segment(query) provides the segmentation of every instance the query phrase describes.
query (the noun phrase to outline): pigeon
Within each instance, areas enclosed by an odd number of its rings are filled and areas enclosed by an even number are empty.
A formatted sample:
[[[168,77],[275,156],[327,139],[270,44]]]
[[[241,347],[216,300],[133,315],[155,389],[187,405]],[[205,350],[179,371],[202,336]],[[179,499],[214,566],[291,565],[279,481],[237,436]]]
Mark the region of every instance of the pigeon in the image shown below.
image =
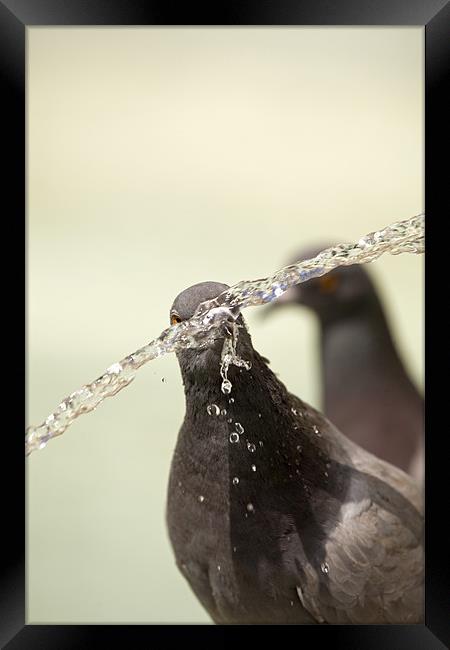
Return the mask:
[[[267,360],[255,350],[241,314],[234,322],[238,332],[236,353],[250,365],[249,369],[231,365],[227,374],[233,388],[227,395],[222,391],[221,356],[226,330],[206,349],[184,349],[176,352],[184,387],[186,410],[172,459],[169,479],[166,516],[168,531],[177,566],[204,608],[216,624],[383,624],[418,623],[423,621],[423,497],[414,480],[403,471],[377,458],[348,439],[318,411],[289,392],[269,367]],[[190,318],[200,303],[211,299],[230,287],[224,283],[208,282],[193,285],[178,295],[169,313],[172,325]]]
[[[311,279],[288,290],[263,311],[268,314],[283,305],[296,304],[310,308],[318,316],[320,328],[320,346],[322,381],[322,398],[321,407],[325,415],[349,438],[372,453],[410,473],[423,485],[424,475],[424,406],[423,399],[409,377],[394,343],[383,307],[372,279],[361,264],[338,268],[321,277]],[[296,261],[315,257],[326,245],[317,248],[304,250],[296,257]]]

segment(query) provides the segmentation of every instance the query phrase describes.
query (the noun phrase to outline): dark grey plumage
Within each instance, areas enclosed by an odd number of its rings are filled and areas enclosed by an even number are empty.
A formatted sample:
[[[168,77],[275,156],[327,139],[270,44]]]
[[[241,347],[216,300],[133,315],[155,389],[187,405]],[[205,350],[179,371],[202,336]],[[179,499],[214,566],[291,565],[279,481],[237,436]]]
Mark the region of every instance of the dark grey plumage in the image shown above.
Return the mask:
[[[265,359],[254,350],[241,315],[237,353],[253,364],[250,370],[231,367],[228,373],[233,385],[231,395],[222,394],[219,368],[222,339],[207,350],[183,350],[177,354],[183,378],[187,409],[177,442],[169,479],[167,517],[169,533],[178,566],[196,595],[216,623],[417,623],[423,620],[422,601],[423,566],[421,496],[412,479],[403,472],[373,456],[347,439],[320,413],[290,393],[269,368]],[[198,304],[217,295],[227,287],[216,283],[201,283],[181,293],[171,309],[182,319],[190,318]],[[236,422],[243,427],[239,442],[230,443],[230,434],[238,429]],[[207,407],[213,405],[228,412],[217,415],[208,415]]]
[[[383,307],[374,284],[368,272],[360,264],[335,269],[323,277],[313,279],[291,288],[267,309],[267,313],[272,312],[282,305],[296,304],[310,308],[319,319],[322,381],[322,408],[325,415],[349,438],[377,456],[407,471],[422,483],[424,466],[424,414],[423,399],[409,377],[394,343]],[[314,257],[328,245],[303,250],[295,257],[296,261]]]

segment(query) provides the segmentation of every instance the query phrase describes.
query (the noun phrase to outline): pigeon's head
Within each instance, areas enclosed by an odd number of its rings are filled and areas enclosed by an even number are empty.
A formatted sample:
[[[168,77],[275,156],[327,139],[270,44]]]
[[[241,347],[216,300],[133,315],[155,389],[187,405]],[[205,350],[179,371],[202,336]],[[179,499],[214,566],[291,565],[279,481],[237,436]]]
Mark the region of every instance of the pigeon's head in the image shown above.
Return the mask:
[[[181,292],[175,299],[170,310],[170,321],[171,325],[190,319],[194,314],[198,306],[203,302],[211,300],[215,298],[223,292],[228,290],[229,286],[225,284],[216,282],[203,282],[194,285]]]
[[[180,323],[191,318],[200,304],[213,299],[223,292],[229,289],[228,285],[216,282],[204,282],[193,285],[181,292],[175,299],[170,310],[170,325]],[[176,353],[183,376],[190,374],[208,373],[212,370],[219,376],[219,368],[224,339],[228,331],[226,326],[219,332],[217,340],[211,346],[204,348],[181,349]],[[235,320],[230,316],[230,324],[236,323],[238,330],[238,337],[237,352],[248,359],[252,352],[251,340],[241,315]]]
[[[314,311],[321,320],[332,320],[343,318],[352,313],[359,311],[372,302],[376,297],[374,286],[368,274],[361,265],[356,264],[338,267],[324,275],[305,281],[290,288],[266,308],[267,314],[284,305],[295,304],[307,307]],[[319,247],[304,249],[297,254],[291,263],[313,258],[332,244],[324,244]]]

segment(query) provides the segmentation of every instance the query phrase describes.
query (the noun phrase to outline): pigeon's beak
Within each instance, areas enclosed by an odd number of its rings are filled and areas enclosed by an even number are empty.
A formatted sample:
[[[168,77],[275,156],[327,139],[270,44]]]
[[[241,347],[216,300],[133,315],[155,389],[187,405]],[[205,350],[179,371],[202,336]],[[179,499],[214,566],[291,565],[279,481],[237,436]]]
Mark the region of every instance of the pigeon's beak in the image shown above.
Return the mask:
[[[269,315],[273,313],[273,311],[279,308],[299,301],[300,291],[298,286],[295,287],[291,287],[285,291],[282,295],[271,302],[266,306],[260,310],[260,317],[265,318]]]

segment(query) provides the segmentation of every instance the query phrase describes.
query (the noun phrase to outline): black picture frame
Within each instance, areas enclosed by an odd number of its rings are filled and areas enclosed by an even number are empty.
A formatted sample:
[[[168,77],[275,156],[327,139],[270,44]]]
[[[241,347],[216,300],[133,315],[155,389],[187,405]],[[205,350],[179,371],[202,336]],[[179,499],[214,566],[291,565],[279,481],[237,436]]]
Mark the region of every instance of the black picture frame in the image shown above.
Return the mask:
[[[445,241],[437,232],[444,219],[443,206],[448,174],[444,116],[448,111],[444,93],[449,49],[450,4],[445,0],[293,0],[217,1],[204,6],[190,3],[183,6],[140,0],[0,0],[0,58],[3,108],[2,149],[4,164],[2,198],[5,252],[9,248],[13,254],[4,277],[4,322],[11,330],[4,337],[3,366],[8,385],[13,389],[4,406],[5,419],[14,423],[14,434],[4,426],[2,444],[3,476],[7,477],[2,500],[2,567],[0,591],[0,645],[11,650],[22,648],[80,648],[97,647],[114,641],[125,647],[148,647],[152,641],[188,643],[191,634],[225,647],[239,638],[248,643],[258,640],[259,633],[254,626],[116,625],[25,625],[25,472],[22,419],[16,415],[22,412],[20,388],[23,384],[18,355],[23,340],[26,318],[22,319],[25,255],[23,246],[26,236],[25,156],[26,152],[25,116],[25,31],[27,26],[90,25],[322,25],[393,26],[416,25],[425,27],[426,113],[425,135],[426,201],[427,228],[426,295],[426,469],[426,614],[424,626],[303,626],[298,630],[288,626],[264,626],[263,633],[270,644],[272,634],[296,634],[296,642],[313,641],[351,650],[431,650],[450,646],[448,545],[446,533],[447,475],[443,441],[447,431],[439,425],[439,413],[445,412],[445,387],[437,379],[431,392],[428,371],[433,353],[429,332],[437,346],[446,344],[446,333],[439,313],[432,320],[429,289],[432,281],[434,260],[443,259],[438,246]],[[19,321],[12,326],[13,314]],[[16,246],[10,244],[11,236]]]

